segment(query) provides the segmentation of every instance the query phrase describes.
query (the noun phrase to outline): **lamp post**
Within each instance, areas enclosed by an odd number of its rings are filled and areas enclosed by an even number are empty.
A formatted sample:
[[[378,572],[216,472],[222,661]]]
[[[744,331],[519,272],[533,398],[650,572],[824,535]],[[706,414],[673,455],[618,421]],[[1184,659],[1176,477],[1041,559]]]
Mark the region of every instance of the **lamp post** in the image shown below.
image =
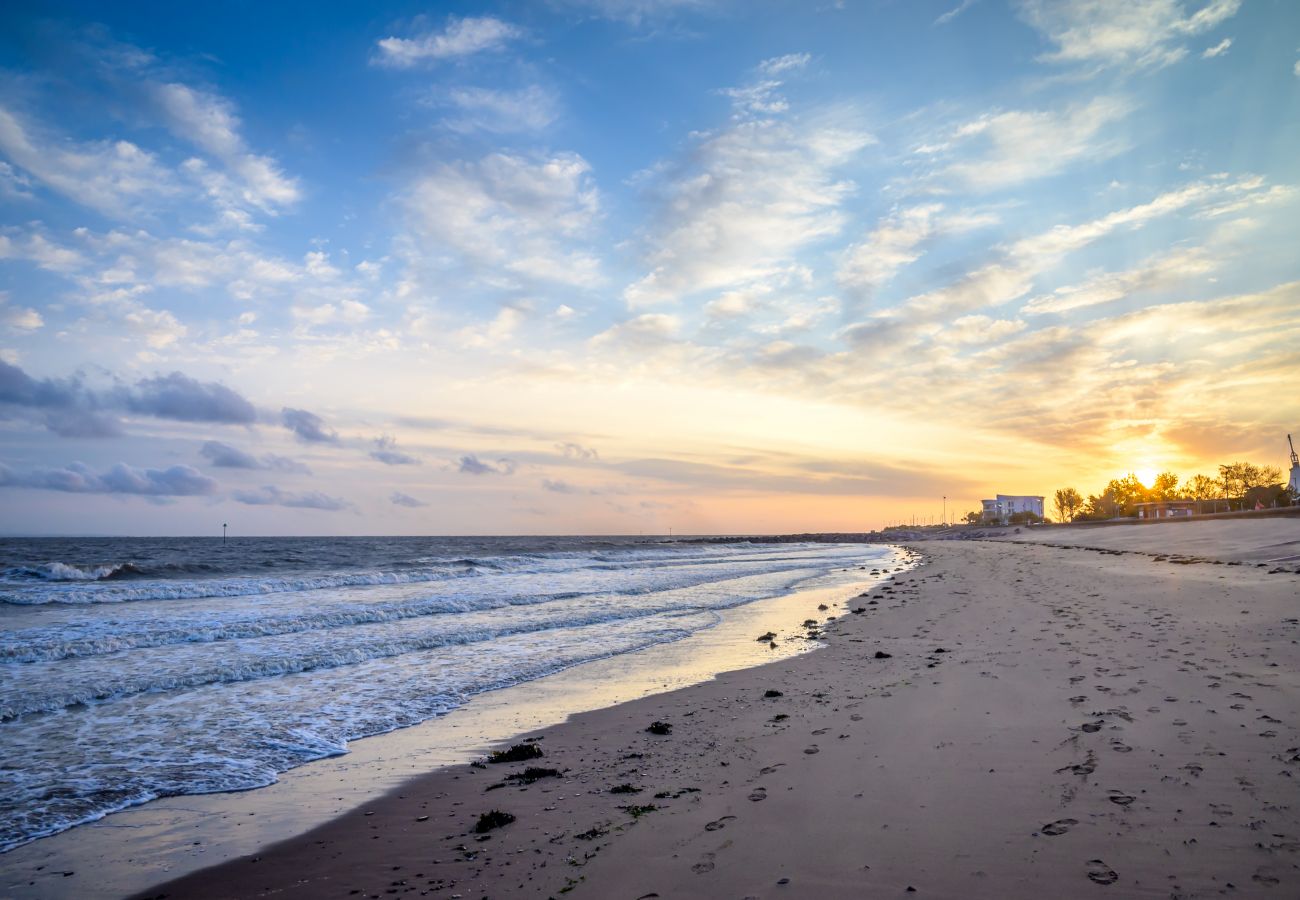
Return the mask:
[[[223,546],[226,542],[226,537],[227,523],[223,523]]]
[[[947,522],[946,515],[946,495],[944,495],[943,500],[943,513],[942,524],[946,526]]]

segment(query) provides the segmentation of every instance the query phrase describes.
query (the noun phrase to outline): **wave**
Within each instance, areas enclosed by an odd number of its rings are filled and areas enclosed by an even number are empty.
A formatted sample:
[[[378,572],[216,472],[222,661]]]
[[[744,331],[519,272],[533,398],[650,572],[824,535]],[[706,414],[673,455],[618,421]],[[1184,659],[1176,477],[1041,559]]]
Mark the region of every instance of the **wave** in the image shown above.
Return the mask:
[[[6,568],[0,574],[7,580],[26,580],[56,582],[76,582],[99,581],[144,576],[149,574],[134,563],[128,562],[84,568],[56,561],[33,566],[17,566]]]
[[[136,660],[104,657],[84,661],[79,668],[56,678],[41,677],[59,670],[57,661],[41,662],[24,668],[22,682],[0,689],[0,721],[9,721],[20,716],[141,693],[181,690],[207,684],[271,678],[318,669],[331,669],[413,652],[496,640],[503,637],[618,622],[632,628],[635,620],[711,613],[779,594],[813,574],[812,570],[794,570],[633,596],[594,594],[561,605],[529,604],[526,612],[501,604],[452,619],[431,619],[414,626],[405,621],[392,621],[318,632],[309,641],[293,631],[263,636],[217,649],[173,648]],[[37,685],[44,680],[53,689],[41,690]]]
[[[124,603],[138,601],[238,597],[345,587],[393,585],[435,581],[450,577],[474,576],[496,567],[457,563],[437,567],[396,572],[368,572],[333,574],[287,578],[258,579],[247,577],[190,581],[154,581],[129,587],[108,586],[84,589],[51,585],[40,591],[25,590],[0,593],[0,602],[17,605]],[[106,574],[96,579],[65,577],[64,581],[106,580],[111,576]],[[74,567],[62,567],[77,571]]]

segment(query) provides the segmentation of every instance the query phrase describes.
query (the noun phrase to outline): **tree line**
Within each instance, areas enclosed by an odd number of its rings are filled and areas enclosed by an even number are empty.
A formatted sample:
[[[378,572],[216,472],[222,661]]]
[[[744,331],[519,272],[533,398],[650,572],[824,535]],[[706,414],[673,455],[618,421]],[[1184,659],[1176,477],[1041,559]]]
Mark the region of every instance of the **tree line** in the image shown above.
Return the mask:
[[[1219,477],[1197,474],[1181,484],[1178,476],[1171,472],[1159,473],[1148,488],[1133,473],[1111,480],[1100,494],[1090,495],[1085,499],[1074,487],[1058,489],[1054,496],[1055,510],[1061,522],[1095,520],[1136,516],[1138,503],[1178,500],[1225,501],[1226,508],[1240,508],[1260,502],[1267,506],[1288,504],[1293,501],[1292,493],[1281,483],[1282,473],[1278,467],[1260,466],[1245,462],[1219,465]]]

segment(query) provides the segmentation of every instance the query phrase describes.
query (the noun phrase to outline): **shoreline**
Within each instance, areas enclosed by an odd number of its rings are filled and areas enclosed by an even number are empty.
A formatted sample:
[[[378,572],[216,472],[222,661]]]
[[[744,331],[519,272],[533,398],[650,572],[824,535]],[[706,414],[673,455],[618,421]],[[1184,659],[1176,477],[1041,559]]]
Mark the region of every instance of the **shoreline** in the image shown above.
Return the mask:
[[[100,896],[126,896],[177,877],[250,854],[304,833],[396,790],[410,778],[480,758],[490,747],[519,734],[561,723],[569,716],[707,680],[720,670],[745,668],[812,651],[797,625],[820,605],[833,606],[906,564],[907,553],[894,549],[867,567],[881,569],[880,576],[849,569],[830,573],[785,594],[721,611],[719,624],[684,639],[586,663],[535,680],[480,694],[452,712],[413,726],[353,741],[344,755],[313,761],[281,774],[277,783],[247,791],[161,798],[26,844],[0,856],[0,887],[18,897],[87,897],[82,879],[60,873],[95,871]],[[779,631],[777,648],[757,645],[752,634],[769,630]],[[818,585],[848,579],[852,584]]]
[[[587,714],[534,734],[545,755],[536,761],[487,768],[455,767],[413,778],[388,797],[259,854],[164,885],[142,897],[412,896],[462,897],[895,896],[1012,898],[1112,896],[1137,897],[1286,896],[1300,884],[1300,813],[1289,803],[1300,768],[1300,664],[1296,574],[1227,564],[1254,551],[1250,539],[1222,532],[1223,558],[1188,564],[1132,553],[1005,542],[934,542],[914,546],[926,562],[872,592],[878,612],[842,616],[818,651]],[[558,769],[561,776],[487,790],[530,765]],[[476,835],[477,817],[496,808],[516,817],[509,825]],[[667,736],[645,733],[654,720],[674,726]]]

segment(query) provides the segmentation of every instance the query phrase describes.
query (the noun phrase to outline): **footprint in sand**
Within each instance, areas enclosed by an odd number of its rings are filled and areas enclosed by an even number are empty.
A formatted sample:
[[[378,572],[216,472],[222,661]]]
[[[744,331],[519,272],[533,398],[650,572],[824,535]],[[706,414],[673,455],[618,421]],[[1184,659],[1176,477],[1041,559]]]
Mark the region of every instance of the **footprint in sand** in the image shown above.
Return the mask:
[[[1093,859],[1086,863],[1086,872],[1088,879],[1098,884],[1107,885],[1112,884],[1118,880],[1119,875],[1102,860],[1098,859]]]
[[[1111,745],[1111,749],[1116,752],[1125,753],[1131,752],[1133,748],[1123,743],[1117,742]]]
[[[701,861],[695,864],[691,867],[693,872],[697,874],[703,874],[712,871],[715,867],[714,859],[716,854],[710,853],[705,853]]]
[[[709,822],[705,826],[705,831],[714,831],[719,830],[725,827],[727,821],[735,819],[737,817],[730,815],[726,815],[717,820]]]
[[[1058,836],[1064,834],[1069,831],[1071,827],[1078,824],[1078,820],[1071,818],[1067,818],[1048,823],[1039,828],[1041,833],[1048,836]]]
[[[804,750],[803,752],[808,755],[814,755],[820,752],[818,745],[812,745]]]
[[[1122,792],[1111,790],[1108,798],[1111,802],[1121,806],[1127,807],[1134,802],[1136,798],[1132,795],[1128,795]]]
[[[1094,733],[1100,731],[1103,726],[1104,722],[1100,721],[1083,723],[1080,727],[1083,732],[1088,733]]]
[[[765,788],[760,787],[748,795],[748,799],[754,802],[759,802],[765,800],[767,796]]]

